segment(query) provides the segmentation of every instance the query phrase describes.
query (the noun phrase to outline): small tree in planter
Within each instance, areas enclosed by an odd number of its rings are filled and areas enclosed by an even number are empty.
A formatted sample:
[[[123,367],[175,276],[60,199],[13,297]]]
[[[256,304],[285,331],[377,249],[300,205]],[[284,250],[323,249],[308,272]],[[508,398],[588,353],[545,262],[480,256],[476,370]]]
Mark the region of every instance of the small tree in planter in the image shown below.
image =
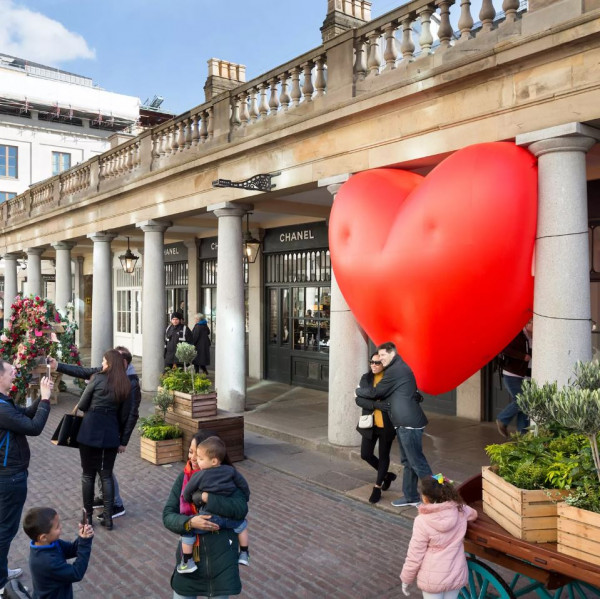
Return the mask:
[[[186,372],[190,372],[191,380],[191,393],[195,394],[195,375],[194,377],[195,370],[192,364],[197,355],[197,352],[194,346],[186,342],[182,342],[177,345],[176,352],[176,357],[178,361],[184,364],[184,369]]]
[[[172,393],[162,390],[152,399],[154,404],[159,412],[144,418],[140,418],[138,428],[141,437],[140,441],[141,457],[155,464],[165,464],[182,460],[182,431],[178,426],[168,425],[165,421],[166,412],[173,403]]]

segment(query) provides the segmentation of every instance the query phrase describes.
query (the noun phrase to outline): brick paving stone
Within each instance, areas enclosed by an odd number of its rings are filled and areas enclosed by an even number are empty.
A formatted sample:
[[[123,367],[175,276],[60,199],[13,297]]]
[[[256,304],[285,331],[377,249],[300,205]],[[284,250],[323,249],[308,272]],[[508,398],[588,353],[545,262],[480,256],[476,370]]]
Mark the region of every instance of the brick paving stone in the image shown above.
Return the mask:
[[[251,566],[240,568],[243,584],[242,597],[255,599],[380,598],[401,596],[399,575],[413,523],[408,519],[391,514],[255,462],[247,460],[236,465],[249,482],[252,493],[250,504],[249,521]],[[116,469],[127,514],[115,520],[115,529],[110,533],[97,525],[89,569],[83,581],[75,585],[76,597],[91,599],[171,599],[169,584],[177,538],[162,526],[162,509],[172,483],[184,464],[158,467],[139,458],[139,438],[135,432],[127,452],[118,456]],[[48,425],[39,437],[30,439],[32,454],[26,509],[35,505],[47,505],[57,508],[63,523],[63,538],[70,540],[75,536],[81,505],[79,451],[51,445],[50,437],[62,414],[74,405],[74,400],[65,394],[57,406],[53,406]],[[11,567],[19,566],[25,568],[24,581],[30,585],[27,560],[29,550],[27,537],[21,530],[12,545],[9,561]]]

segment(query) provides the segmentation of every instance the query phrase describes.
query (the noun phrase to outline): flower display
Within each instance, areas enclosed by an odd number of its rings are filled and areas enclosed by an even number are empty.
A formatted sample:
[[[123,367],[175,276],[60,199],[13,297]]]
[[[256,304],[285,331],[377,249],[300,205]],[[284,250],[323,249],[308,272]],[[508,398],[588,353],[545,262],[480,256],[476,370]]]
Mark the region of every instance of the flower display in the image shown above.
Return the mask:
[[[50,356],[57,357],[60,351],[62,362],[80,364],[78,348],[75,344],[75,333],[78,325],[69,319],[69,312],[62,317],[51,301],[37,296],[23,297],[17,296],[11,306],[11,315],[0,337],[0,359],[11,362],[18,371],[11,392],[16,402],[23,403],[27,395],[32,372],[39,358]],[[57,337],[51,323],[62,324],[65,332]]]

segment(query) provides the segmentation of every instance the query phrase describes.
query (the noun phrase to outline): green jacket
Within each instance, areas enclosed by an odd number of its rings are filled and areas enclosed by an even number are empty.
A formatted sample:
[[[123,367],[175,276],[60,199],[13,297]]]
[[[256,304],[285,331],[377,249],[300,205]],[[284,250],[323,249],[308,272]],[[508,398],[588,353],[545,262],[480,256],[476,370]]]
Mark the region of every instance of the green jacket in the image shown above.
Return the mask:
[[[195,572],[180,576],[175,569],[171,578],[171,588],[182,596],[201,596],[210,597],[222,595],[236,595],[241,593],[241,583],[238,562],[238,543],[237,534],[231,529],[223,529],[202,535],[200,545],[200,561]],[[236,520],[243,520],[247,513],[247,502],[242,492],[238,489],[229,497],[209,494],[206,511]],[[186,534],[185,524],[192,517],[180,514],[180,498],[184,476],[182,472],[175,481],[163,511],[163,523],[166,528],[179,535]],[[176,554],[176,564],[180,562],[181,548],[179,544]]]

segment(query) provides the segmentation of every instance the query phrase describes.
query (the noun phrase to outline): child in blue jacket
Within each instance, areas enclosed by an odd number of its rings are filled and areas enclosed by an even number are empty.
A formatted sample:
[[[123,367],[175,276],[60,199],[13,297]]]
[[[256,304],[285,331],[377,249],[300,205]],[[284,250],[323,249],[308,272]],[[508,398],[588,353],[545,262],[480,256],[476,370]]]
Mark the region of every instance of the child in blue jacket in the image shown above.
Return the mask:
[[[93,527],[88,524],[79,523],[79,537],[72,543],[60,540],[61,528],[60,518],[54,509],[46,507],[31,508],[26,514],[23,523],[23,528],[26,534],[31,538],[29,563],[34,589],[34,599],[73,599],[72,583],[81,581],[87,569],[92,547]],[[77,558],[73,563],[67,563],[67,559]]]

